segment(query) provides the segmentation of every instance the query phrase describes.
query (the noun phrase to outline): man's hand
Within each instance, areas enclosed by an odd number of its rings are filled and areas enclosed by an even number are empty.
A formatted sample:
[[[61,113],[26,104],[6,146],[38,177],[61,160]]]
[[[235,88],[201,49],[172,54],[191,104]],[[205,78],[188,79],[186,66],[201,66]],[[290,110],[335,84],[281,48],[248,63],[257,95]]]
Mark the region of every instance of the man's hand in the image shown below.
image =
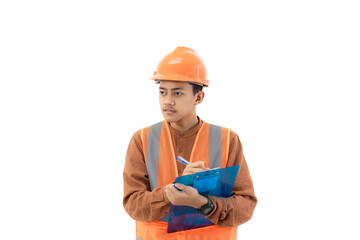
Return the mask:
[[[193,174],[195,173],[204,171],[209,170],[209,169],[204,166],[204,163],[199,161],[200,162],[195,162],[190,164],[186,166],[183,172],[182,176]]]
[[[175,189],[174,184],[171,184],[167,185],[165,191],[168,198],[170,202],[174,205],[178,205],[189,206],[193,207],[197,209],[201,207],[206,204],[207,204],[207,200],[204,196],[200,195],[196,189],[192,187],[177,183]],[[183,191],[180,191],[176,189],[176,188],[177,188]]]

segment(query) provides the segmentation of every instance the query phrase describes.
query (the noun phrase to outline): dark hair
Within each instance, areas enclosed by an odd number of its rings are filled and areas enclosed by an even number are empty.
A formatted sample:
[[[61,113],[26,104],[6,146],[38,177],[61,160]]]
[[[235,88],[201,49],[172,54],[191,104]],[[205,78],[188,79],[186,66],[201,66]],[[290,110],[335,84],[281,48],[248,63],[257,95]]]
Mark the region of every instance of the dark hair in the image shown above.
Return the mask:
[[[192,82],[189,82],[190,86],[191,84],[193,89],[193,94],[194,96],[199,92],[203,90],[203,86]],[[161,80],[156,80],[155,83],[158,84],[159,84]]]
[[[190,83],[192,86],[193,90],[193,94],[194,96],[199,92],[203,90],[203,86],[196,84],[190,82]]]

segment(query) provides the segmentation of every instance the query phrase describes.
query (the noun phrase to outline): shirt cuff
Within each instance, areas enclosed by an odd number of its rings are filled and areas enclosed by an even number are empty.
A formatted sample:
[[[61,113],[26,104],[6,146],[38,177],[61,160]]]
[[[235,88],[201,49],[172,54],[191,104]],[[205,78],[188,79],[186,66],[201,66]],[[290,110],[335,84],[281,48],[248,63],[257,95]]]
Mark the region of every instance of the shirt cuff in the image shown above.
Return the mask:
[[[163,194],[163,197],[164,201],[166,204],[170,204],[170,202],[167,197],[166,194],[165,190],[166,186],[162,187],[162,190],[161,190]]]

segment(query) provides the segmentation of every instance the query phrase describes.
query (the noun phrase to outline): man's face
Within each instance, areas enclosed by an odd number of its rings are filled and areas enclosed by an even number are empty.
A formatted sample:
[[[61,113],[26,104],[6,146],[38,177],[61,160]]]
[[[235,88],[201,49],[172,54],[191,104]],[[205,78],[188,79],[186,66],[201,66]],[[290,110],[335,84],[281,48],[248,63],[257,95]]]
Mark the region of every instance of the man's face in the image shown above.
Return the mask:
[[[165,120],[171,123],[179,123],[184,121],[186,122],[188,118],[196,117],[196,109],[195,107],[197,103],[197,93],[194,97],[192,85],[186,82],[168,81],[161,81],[159,89],[159,98],[161,110]]]

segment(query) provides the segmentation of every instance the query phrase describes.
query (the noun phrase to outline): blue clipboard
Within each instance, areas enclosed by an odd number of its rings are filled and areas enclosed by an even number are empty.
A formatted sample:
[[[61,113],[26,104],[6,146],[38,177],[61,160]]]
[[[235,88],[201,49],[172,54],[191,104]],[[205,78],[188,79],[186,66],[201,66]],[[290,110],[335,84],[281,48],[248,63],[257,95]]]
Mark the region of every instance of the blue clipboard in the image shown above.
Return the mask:
[[[196,188],[201,195],[206,196],[226,197],[230,197],[232,192],[233,186],[240,166],[233,166],[220,169],[214,169],[190,175],[182,176],[175,179],[175,183],[179,183]],[[167,232],[169,233],[193,229],[208,226],[215,225],[207,219],[201,214],[199,214],[195,208],[187,206],[177,206],[170,204],[169,220]]]

